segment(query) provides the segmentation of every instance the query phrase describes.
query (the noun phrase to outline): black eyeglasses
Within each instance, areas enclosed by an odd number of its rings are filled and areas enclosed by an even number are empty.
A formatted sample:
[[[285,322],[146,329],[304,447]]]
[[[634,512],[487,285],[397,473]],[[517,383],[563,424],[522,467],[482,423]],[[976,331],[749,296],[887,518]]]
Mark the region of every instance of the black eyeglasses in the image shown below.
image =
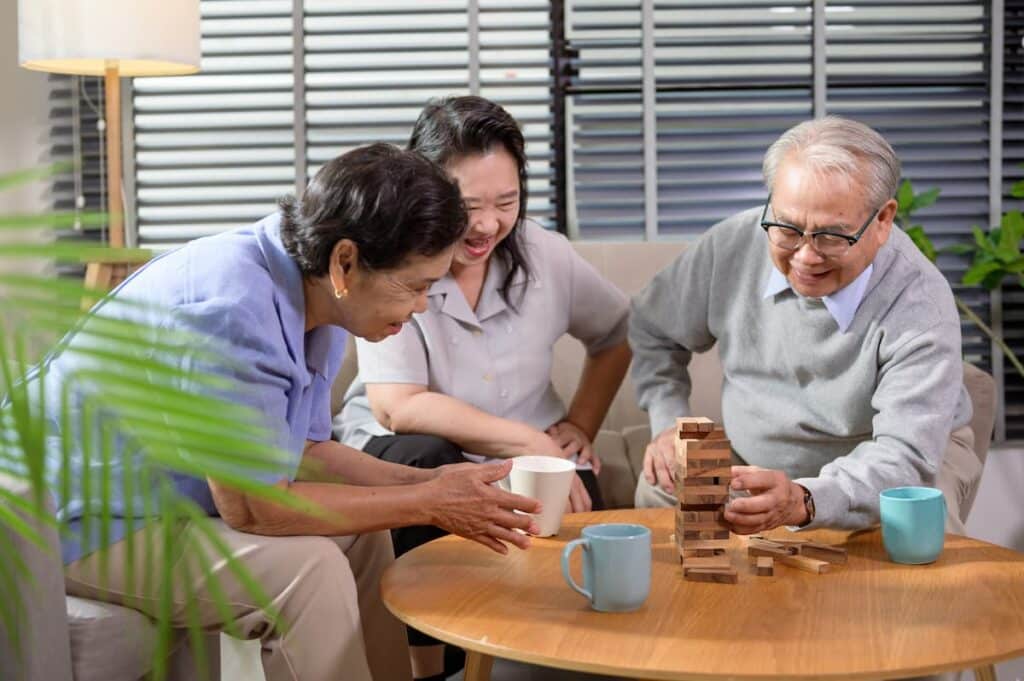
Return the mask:
[[[832,258],[838,258],[846,254],[860,239],[864,233],[877,216],[880,209],[876,209],[858,231],[852,235],[828,231],[819,231],[808,233],[792,225],[766,220],[767,214],[771,199],[769,194],[761,217],[760,224],[765,231],[770,242],[777,247],[791,251],[796,251],[802,246],[805,236],[809,236],[812,248],[823,257]]]

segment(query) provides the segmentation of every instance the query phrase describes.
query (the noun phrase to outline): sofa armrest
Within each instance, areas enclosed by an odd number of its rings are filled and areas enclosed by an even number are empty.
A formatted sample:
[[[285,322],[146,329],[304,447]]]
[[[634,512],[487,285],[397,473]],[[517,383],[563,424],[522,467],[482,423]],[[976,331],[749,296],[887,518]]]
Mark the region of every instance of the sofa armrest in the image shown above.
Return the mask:
[[[29,518],[24,519],[46,539],[45,549],[28,540],[5,524],[0,523],[0,554],[21,556],[29,574],[16,575],[17,593],[21,596],[23,607],[16,615],[16,627],[20,638],[19,649],[15,649],[12,638],[0,622],[0,678],[15,681],[72,681],[70,644],[65,595],[64,578],[57,535],[53,527],[43,526]],[[28,498],[31,493],[28,483],[0,474],[0,488],[19,497]],[[14,565],[9,559],[3,558],[8,565]]]
[[[598,484],[607,509],[630,508],[633,504],[633,488],[635,484],[635,477],[628,459],[624,440],[619,432],[601,429],[593,443],[594,450],[602,465],[598,480]]]

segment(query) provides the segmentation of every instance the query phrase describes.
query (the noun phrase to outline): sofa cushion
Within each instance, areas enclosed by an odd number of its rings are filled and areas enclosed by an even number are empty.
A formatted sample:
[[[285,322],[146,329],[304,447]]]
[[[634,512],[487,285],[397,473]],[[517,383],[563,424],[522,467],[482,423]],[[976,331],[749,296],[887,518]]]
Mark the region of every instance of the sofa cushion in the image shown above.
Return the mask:
[[[71,649],[73,677],[76,681],[134,681],[144,676],[150,669],[156,638],[155,626],[149,619],[138,611],[112,604],[69,596],[66,600]]]
[[[626,453],[626,444],[620,432],[603,430],[598,433],[593,444],[602,464],[601,472],[597,479],[606,509],[630,508],[633,506],[635,476]]]

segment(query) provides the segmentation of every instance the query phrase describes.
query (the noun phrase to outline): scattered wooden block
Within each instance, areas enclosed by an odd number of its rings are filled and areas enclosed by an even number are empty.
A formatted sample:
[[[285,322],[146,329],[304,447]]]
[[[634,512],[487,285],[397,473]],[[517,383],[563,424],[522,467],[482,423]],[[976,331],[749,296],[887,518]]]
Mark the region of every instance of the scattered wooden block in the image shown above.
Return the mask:
[[[774,558],[767,556],[756,556],[755,571],[758,576],[773,576]]]
[[[733,568],[724,568],[718,569],[710,568],[684,568],[684,578],[689,581],[715,583],[738,584],[738,573]]]
[[[823,574],[829,571],[830,565],[828,562],[800,555],[783,555],[775,557],[777,562],[809,572],[819,574]]]
[[[783,548],[776,548],[752,544],[748,546],[748,555],[756,557],[764,556],[778,558],[787,557],[793,555],[787,550]]]
[[[799,550],[797,546],[783,544],[775,542],[771,540],[751,538],[748,543],[748,547],[754,547],[782,552],[786,554],[793,555],[797,554]]]
[[[846,550],[840,547],[814,542],[808,542],[798,545],[800,555],[801,555],[835,564],[843,564],[847,563],[848,558]]]
[[[810,540],[804,538],[788,537],[776,537],[766,538],[759,535],[750,537],[760,539],[774,543],[789,546],[795,546],[799,548],[799,546],[810,542]]]

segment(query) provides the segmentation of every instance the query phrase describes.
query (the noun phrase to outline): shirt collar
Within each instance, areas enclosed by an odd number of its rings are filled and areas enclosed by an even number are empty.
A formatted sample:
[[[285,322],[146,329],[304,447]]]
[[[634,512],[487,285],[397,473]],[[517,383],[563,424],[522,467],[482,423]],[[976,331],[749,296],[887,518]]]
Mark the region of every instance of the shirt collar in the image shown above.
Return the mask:
[[[852,282],[833,294],[825,296],[822,300],[827,309],[838,325],[840,332],[845,332],[851,325],[856,312],[864,297],[873,269],[873,262]],[[766,299],[791,288],[789,281],[773,264],[762,297]]]
[[[506,310],[508,306],[501,294],[500,289],[508,270],[503,259],[492,256],[482,287],[476,310],[471,309],[456,281],[450,272],[433,284],[428,292],[429,297],[443,295],[444,299],[441,308],[442,312],[460,321],[478,327],[484,321]],[[519,269],[510,287],[510,295],[514,302],[521,294],[521,288],[527,281],[523,271]],[[531,272],[530,282],[533,287],[540,287],[535,272]]]
[[[285,249],[280,239],[281,213],[274,213],[263,220],[256,226],[256,235],[277,295],[276,306],[287,346],[297,365],[325,377],[328,372],[328,364],[332,339],[328,327],[316,328],[307,336],[305,329],[305,297],[302,275],[297,265]]]

